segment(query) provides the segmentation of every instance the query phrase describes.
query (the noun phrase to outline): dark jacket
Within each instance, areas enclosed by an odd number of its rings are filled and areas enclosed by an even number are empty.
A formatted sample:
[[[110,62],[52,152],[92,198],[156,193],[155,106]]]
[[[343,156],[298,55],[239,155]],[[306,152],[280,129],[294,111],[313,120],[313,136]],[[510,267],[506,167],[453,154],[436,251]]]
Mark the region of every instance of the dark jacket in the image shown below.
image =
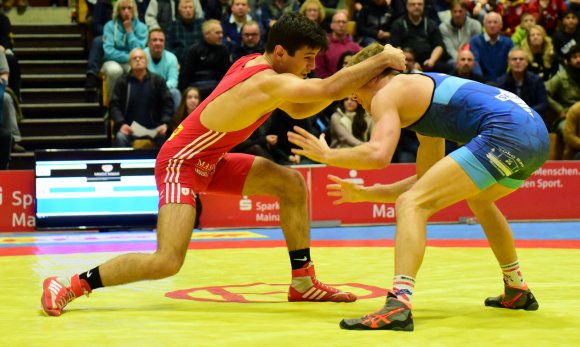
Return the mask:
[[[144,98],[140,101],[148,104],[146,108],[149,110],[149,115],[141,115],[147,117],[150,122],[156,126],[163,124],[170,126],[173,114],[173,100],[165,81],[161,76],[154,73],[147,72],[144,81],[150,83],[152,88],[152,97]],[[124,124],[130,125],[134,119],[126,119],[126,116],[131,113],[128,109],[130,102],[129,98],[131,94],[129,79],[134,77],[130,73],[124,75],[118,79],[111,97],[109,111],[112,118],[115,122],[116,131]]]
[[[184,58],[179,76],[179,89],[182,91],[194,82],[205,81],[220,81],[231,65],[231,59],[229,51],[225,45],[210,45],[204,40],[203,40],[189,48]]]
[[[531,72],[527,71],[525,72],[524,81],[520,93],[517,93],[516,81],[509,72],[500,77],[497,82],[499,88],[501,88],[511,92],[517,95],[533,109],[543,117],[548,107],[548,102],[546,89],[542,78]]]

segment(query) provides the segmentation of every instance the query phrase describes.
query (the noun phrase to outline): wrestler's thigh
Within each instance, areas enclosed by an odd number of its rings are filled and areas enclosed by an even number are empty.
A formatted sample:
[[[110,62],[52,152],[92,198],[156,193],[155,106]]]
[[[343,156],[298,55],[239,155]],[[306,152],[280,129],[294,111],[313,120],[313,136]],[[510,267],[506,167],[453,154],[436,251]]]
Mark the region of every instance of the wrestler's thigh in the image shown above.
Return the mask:
[[[431,167],[413,186],[405,195],[409,199],[417,205],[433,211],[437,211],[467,198],[471,197],[480,193],[480,190],[470,177],[453,158],[446,156]]]
[[[275,163],[270,160],[257,156],[248,174],[243,191],[243,195],[270,195],[279,196],[290,192],[294,193],[305,192],[306,188],[304,180],[301,174],[296,170]]]

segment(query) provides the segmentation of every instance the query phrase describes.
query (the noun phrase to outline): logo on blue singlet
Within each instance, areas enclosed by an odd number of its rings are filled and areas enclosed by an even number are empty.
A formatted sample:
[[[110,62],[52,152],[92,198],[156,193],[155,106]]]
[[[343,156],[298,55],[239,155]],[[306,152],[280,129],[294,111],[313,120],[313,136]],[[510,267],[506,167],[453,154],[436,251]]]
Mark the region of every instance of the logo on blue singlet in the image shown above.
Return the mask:
[[[501,101],[511,101],[518,105],[519,106],[531,116],[534,118],[534,116],[530,107],[520,98],[516,95],[511,92],[505,90],[499,89],[500,93],[501,94],[496,95],[495,98]]]

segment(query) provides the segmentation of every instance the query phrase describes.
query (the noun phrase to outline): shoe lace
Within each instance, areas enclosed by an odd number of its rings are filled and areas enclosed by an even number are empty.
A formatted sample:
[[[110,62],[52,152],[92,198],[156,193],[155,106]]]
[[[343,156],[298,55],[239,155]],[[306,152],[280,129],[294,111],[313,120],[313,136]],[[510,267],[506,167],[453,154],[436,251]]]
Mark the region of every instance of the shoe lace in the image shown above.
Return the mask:
[[[65,293],[56,301],[56,303],[60,309],[64,308],[66,305],[76,298],[76,297],[73,291],[67,288]]]

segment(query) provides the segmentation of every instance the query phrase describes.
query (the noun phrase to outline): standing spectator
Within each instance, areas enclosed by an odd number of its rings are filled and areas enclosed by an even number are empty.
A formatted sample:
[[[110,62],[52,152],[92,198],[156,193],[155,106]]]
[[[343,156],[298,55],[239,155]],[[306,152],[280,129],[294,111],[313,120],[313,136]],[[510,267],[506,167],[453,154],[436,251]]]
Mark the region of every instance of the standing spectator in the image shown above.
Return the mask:
[[[484,26],[485,32],[470,39],[470,49],[474,54],[476,62],[475,72],[484,76],[488,81],[495,82],[498,78],[504,74],[507,69],[507,57],[509,52],[514,45],[511,39],[504,35],[500,34],[502,27],[502,18],[497,12],[489,12],[484,19]]]
[[[537,112],[545,121],[547,127],[548,125],[545,116],[548,106],[548,102],[546,89],[544,85],[544,81],[539,76],[532,72],[528,71],[529,61],[526,52],[521,48],[514,47],[509,53],[508,58],[509,71],[498,79],[497,86],[513,93],[522,99],[529,106]]]
[[[247,21],[243,26],[241,30],[241,40],[233,49],[231,53],[232,57],[232,61],[235,61],[241,57],[249,54],[258,53],[264,53],[264,46],[261,39],[261,35],[260,28],[258,22],[254,21]]]
[[[176,56],[165,48],[165,34],[160,27],[150,31],[148,37],[148,47],[144,50],[147,56],[148,62],[148,70],[159,75],[165,79],[167,86],[172,97],[174,106],[177,107],[181,100],[181,92],[177,89],[179,71],[178,62]]]
[[[441,33],[436,22],[425,16],[424,12],[425,8],[425,4],[424,0],[408,0],[406,5],[407,11],[407,15],[396,20],[391,27],[391,44],[396,47],[411,47],[415,53],[416,60],[420,64],[423,71],[449,72],[450,68],[448,64],[444,49],[444,45]]]
[[[356,18],[357,30],[357,35],[359,39],[359,43],[364,47],[374,42],[378,42],[384,45],[385,44],[389,43],[391,33],[390,33],[393,20],[392,10],[387,0],[369,0],[363,7]]]
[[[361,144],[369,139],[372,128],[372,118],[368,115],[360,104],[349,96],[341,101],[335,111],[331,116],[330,121],[330,129],[331,137],[330,148],[340,148],[353,147]]]
[[[248,0],[232,0],[231,5],[231,14],[223,18],[221,22],[224,33],[225,43],[230,50],[240,42],[241,38],[241,30],[243,25],[248,21],[257,19],[255,15],[249,10],[251,10],[248,4]],[[263,29],[259,28],[262,32]]]
[[[110,115],[115,122],[116,134],[113,145],[117,147],[131,147],[135,139],[145,137],[153,139],[158,147],[165,143],[168,127],[170,126],[173,114],[173,102],[165,81],[162,77],[147,70],[147,56],[142,49],[136,48],[130,52],[130,72],[118,79],[110,103]]]
[[[565,0],[530,0],[526,7],[527,7],[527,11],[536,17],[536,23],[542,26],[550,36],[557,30],[559,20],[567,9],[566,2]]]
[[[337,64],[340,56],[344,51],[358,52],[361,48],[352,38],[347,29],[348,17],[346,11],[339,11],[333,16],[331,26],[332,31],[328,35],[329,44],[327,49],[318,54],[315,59],[316,64],[315,71],[317,76],[321,78],[326,78],[334,74],[337,70]]]
[[[567,10],[563,16],[561,30],[557,31],[552,37],[555,52],[558,58],[560,66],[564,65],[565,56],[571,47],[577,44],[580,44],[580,35],[579,18],[577,13],[571,10]]]
[[[228,70],[231,64],[231,59],[230,54],[226,46],[222,44],[223,34],[221,23],[217,20],[211,19],[204,22],[202,26],[203,36],[202,41],[190,47],[185,56],[180,74],[179,89],[182,90],[189,86],[198,87],[204,100],[208,96]]]
[[[573,105],[569,110],[567,114],[566,121],[566,125],[563,132],[564,147],[563,158],[565,160],[580,160],[580,102]]]
[[[202,41],[202,20],[197,18],[196,17],[196,6],[194,0],[179,0],[178,10],[180,15],[170,25],[167,32],[167,49],[175,54],[180,64],[184,63],[183,62],[184,55],[189,47]]]
[[[445,50],[449,58],[448,64],[452,66],[458,58],[458,51],[462,50],[465,46],[469,44],[471,38],[482,33],[482,27],[480,22],[472,18],[467,15],[467,6],[463,0],[453,0],[451,3],[451,16],[450,20],[443,22],[438,26],[441,33]]]
[[[552,76],[556,74],[559,68],[559,64],[553,48],[552,41],[542,26],[538,25],[534,25],[529,30],[528,34],[522,44],[522,48],[526,54],[529,62],[528,70],[540,76],[545,81],[549,80]]]
[[[580,101],[580,45],[576,45],[571,47],[566,55],[564,63],[564,69],[562,69],[553,77],[544,84],[548,94],[549,110],[553,112],[548,117],[549,124],[552,124],[551,129],[561,135],[565,126],[566,115],[571,106]]]
[[[175,8],[177,1],[173,0],[150,0],[145,13],[145,22],[149,30],[157,28],[161,28],[165,31],[167,31],[172,23],[177,19],[175,14],[179,12]],[[200,0],[192,0],[196,9],[195,16],[196,19],[203,20],[204,16],[203,9]]]
[[[113,14],[113,19],[107,22],[104,28],[103,37],[104,63],[101,70],[107,79],[107,85],[110,97],[116,82],[119,77],[129,70],[129,53],[135,48],[145,48],[147,43],[147,28],[145,24],[139,21],[136,4],[134,0],[120,0],[115,3]]]
[[[455,64],[455,68],[451,75],[463,78],[468,79],[482,83],[486,83],[487,82],[483,76],[479,74],[474,71],[475,67],[475,58],[472,52],[468,50],[461,50],[458,54]]]
[[[529,13],[522,13],[520,24],[516,27],[514,32],[511,37],[515,47],[521,47],[521,44],[525,39],[528,33],[528,31],[532,26],[536,24],[536,20],[534,16]]]

